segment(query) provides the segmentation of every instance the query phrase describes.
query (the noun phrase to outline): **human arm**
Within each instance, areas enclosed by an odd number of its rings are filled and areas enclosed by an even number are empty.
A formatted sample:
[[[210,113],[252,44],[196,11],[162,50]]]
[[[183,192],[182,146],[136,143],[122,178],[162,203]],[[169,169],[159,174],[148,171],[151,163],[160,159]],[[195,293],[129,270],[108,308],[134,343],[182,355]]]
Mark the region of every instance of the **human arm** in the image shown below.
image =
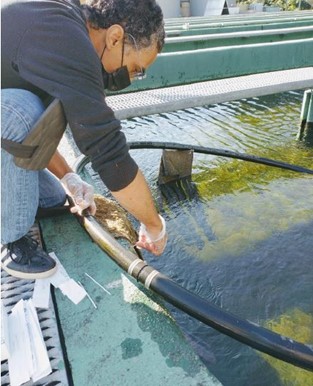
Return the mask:
[[[149,241],[146,235],[140,232],[137,246],[148,250],[156,255],[160,255],[163,251],[166,245],[167,235],[164,228],[166,226],[162,222],[155,207],[151,193],[145,179],[140,170],[138,170],[136,177],[127,187],[115,192],[111,192],[112,194],[124,208],[143,224],[151,239]],[[89,193],[83,196],[93,215],[96,209],[93,198],[93,188],[80,179],[78,175],[74,173],[62,155],[57,150],[48,164],[48,170],[61,180],[66,186],[67,191],[72,195],[77,204],[78,198],[74,196],[77,195],[78,191]],[[75,186],[67,183],[72,179]],[[150,241],[160,239],[153,243]],[[159,238],[162,233],[163,230],[163,237]],[[85,209],[84,206],[78,209]]]
[[[72,173],[73,171],[68,164],[65,159],[60,153],[58,150],[57,150],[52,157],[47,167],[49,171],[55,175],[55,176],[61,180],[67,173]]]
[[[163,223],[155,207],[150,190],[143,175],[139,169],[135,178],[131,183],[121,190],[115,192],[111,192],[114,197],[118,200],[121,205],[139,221],[143,224],[147,231],[148,235],[143,232],[139,231],[139,240],[136,245],[141,248],[146,249],[156,255],[160,255],[164,250],[167,240],[167,236],[165,227],[165,223]]]
[[[96,206],[94,200],[94,190],[92,186],[81,179],[79,175],[73,172],[63,156],[56,150],[47,167],[49,171],[59,178],[64,187],[67,192],[73,199],[76,205],[70,210],[74,213],[88,208],[90,212],[94,215],[96,211]]]

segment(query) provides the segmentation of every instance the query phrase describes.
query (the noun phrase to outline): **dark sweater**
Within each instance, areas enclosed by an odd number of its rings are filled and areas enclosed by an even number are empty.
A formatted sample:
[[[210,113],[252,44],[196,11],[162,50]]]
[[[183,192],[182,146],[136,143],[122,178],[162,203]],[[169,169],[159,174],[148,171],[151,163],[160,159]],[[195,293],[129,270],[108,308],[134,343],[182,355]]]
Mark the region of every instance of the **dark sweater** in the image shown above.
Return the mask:
[[[116,191],[125,187],[135,178],[138,168],[135,162],[129,155],[125,137],[121,130],[120,122],[115,117],[113,111],[106,105],[102,75],[102,64],[90,40],[84,15],[79,7],[70,1],[62,0],[2,0],[2,50],[1,54],[2,88],[18,88],[32,91],[43,99],[47,96],[58,98],[62,103],[70,127],[75,141],[82,153],[90,156],[94,170],[98,172],[103,181],[110,190]]]

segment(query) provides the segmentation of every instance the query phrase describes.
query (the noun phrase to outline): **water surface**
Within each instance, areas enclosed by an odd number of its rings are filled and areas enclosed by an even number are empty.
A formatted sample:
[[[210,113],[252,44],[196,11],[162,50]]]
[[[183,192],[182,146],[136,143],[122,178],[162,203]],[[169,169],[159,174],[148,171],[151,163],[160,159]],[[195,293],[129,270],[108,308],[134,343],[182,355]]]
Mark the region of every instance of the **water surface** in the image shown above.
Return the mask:
[[[145,253],[145,259],[162,272],[171,277],[182,286],[228,311],[273,330],[303,342],[313,344],[313,183],[312,176],[215,156],[194,155],[192,185],[188,192],[179,185],[160,189],[157,183],[161,150],[133,150],[132,154],[143,171],[152,189],[156,202],[168,225],[169,239],[167,250],[159,259]],[[195,108],[123,121],[124,130],[129,141],[149,140],[174,142],[220,148],[262,156],[313,168],[313,150],[296,142],[303,92],[291,92],[275,95]],[[226,386],[248,386],[313,385],[313,374],[268,357],[211,329],[174,308],[169,306],[175,318],[187,337],[210,371]]]

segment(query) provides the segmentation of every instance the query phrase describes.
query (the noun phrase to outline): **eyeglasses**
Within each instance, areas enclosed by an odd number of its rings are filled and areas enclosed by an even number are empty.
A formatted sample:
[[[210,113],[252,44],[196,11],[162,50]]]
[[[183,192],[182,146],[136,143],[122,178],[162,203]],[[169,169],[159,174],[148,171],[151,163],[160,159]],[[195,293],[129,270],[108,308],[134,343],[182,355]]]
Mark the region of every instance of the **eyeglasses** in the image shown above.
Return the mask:
[[[133,80],[142,80],[146,78],[147,77],[146,72],[146,70],[139,65],[140,69],[139,71],[135,71],[130,73],[130,78]],[[135,39],[131,34],[127,33],[128,36],[133,40],[135,48],[136,48],[138,58],[139,60],[139,49],[137,43]]]

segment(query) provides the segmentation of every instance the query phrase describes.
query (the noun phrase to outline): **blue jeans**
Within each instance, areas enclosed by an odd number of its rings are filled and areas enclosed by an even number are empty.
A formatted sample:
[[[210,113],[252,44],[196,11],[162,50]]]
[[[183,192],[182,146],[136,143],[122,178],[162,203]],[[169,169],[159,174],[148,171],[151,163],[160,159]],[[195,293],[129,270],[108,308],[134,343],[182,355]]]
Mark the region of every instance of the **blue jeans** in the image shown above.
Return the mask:
[[[38,207],[44,208],[57,206],[65,204],[66,194],[59,180],[47,170],[35,171],[23,169],[16,166],[12,155],[1,149],[1,242],[4,244],[15,241],[25,235],[33,225]],[[40,98],[28,91],[17,89],[5,89],[1,91],[2,138],[10,139],[18,142],[22,142],[34,124],[43,112],[45,108]]]

